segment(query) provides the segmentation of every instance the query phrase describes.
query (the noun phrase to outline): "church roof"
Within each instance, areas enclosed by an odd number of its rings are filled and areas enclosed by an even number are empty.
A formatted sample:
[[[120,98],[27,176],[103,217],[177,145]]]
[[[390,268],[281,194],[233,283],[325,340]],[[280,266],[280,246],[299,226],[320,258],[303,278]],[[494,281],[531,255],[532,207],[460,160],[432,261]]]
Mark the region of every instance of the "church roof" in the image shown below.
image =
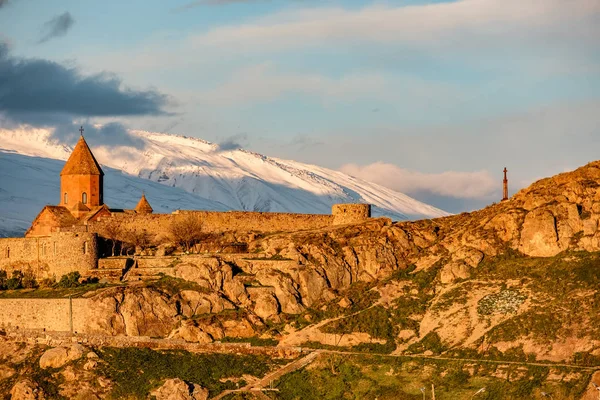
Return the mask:
[[[152,213],[153,211],[152,207],[150,205],[145,196],[145,194],[142,194],[142,196],[135,208],[136,213]]]
[[[60,175],[99,175],[104,176],[103,172],[82,135],[79,140],[61,172]]]
[[[36,221],[42,214],[46,213],[50,214],[56,225],[56,226],[61,227],[71,226],[77,224],[77,220],[66,207],[62,206],[48,206],[50,205],[44,207],[40,213],[36,218]]]
[[[90,208],[85,205],[80,201],[79,201],[70,209],[73,211],[79,211],[81,212],[86,211],[90,211]]]

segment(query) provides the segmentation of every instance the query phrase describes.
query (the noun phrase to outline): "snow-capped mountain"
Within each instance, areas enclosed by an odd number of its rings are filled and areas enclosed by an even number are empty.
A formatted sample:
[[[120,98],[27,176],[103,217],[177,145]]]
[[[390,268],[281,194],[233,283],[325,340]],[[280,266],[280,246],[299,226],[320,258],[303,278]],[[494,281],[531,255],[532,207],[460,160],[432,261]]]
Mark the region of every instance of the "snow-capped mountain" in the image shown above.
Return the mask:
[[[136,147],[112,147],[97,145],[88,140],[96,158],[101,164],[121,171],[132,176],[156,182],[169,187],[181,189],[203,200],[203,206],[190,207],[175,203],[171,208],[204,208],[215,209],[211,203],[237,210],[308,213],[330,213],[332,204],[342,203],[366,202],[374,205],[373,212],[375,216],[387,216],[395,220],[427,218],[449,215],[443,211],[385,187],[358,179],[340,172],[312,165],[269,157],[240,149],[223,151],[215,144],[199,139],[181,136],[140,131],[129,131],[141,145]],[[61,160],[66,160],[73,149],[54,140],[47,129],[0,130],[0,149],[24,155]],[[105,178],[106,204],[119,207],[124,205],[111,203],[109,192],[114,184],[112,175]],[[52,196],[46,200],[53,203],[57,197]],[[58,186],[58,173],[52,177]],[[152,194],[148,192],[148,198],[153,206]],[[139,192],[132,196],[134,201],[139,198]]]
[[[58,203],[60,199],[60,184],[59,175],[64,165],[64,161],[38,157],[26,156],[19,154],[0,151],[0,237],[21,236],[29,227],[33,219],[45,205]],[[104,195],[106,203],[116,208],[134,208],[143,191],[151,200],[151,204],[155,212],[169,213],[177,209],[208,209],[220,211],[230,210],[226,205],[205,199],[186,192],[182,189],[164,186],[154,182],[129,175],[115,169],[104,167],[106,181]]]

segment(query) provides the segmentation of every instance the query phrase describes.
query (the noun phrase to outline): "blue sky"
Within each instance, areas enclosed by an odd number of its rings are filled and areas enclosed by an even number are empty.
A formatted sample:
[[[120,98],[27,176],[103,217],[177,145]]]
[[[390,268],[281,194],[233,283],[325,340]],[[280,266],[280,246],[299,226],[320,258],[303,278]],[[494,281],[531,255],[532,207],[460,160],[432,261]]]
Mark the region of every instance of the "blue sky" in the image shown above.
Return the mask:
[[[165,95],[165,102],[147,104],[161,109],[145,112],[75,114],[72,119],[120,123],[129,128],[177,133],[217,142],[234,140],[247,149],[342,170],[391,187],[454,212],[480,207],[499,198],[502,167],[509,167],[512,192],[541,177],[571,169],[597,159],[600,129],[600,3],[594,0],[539,0],[379,1],[262,1],[258,0],[156,1],[78,1],[0,0],[0,40],[8,44],[8,56],[16,72],[20,60],[38,59],[56,62],[83,79],[97,76],[118,78],[119,90],[143,95],[149,92]],[[73,22],[56,27],[58,16]],[[39,123],[39,118],[20,119],[20,123]]]

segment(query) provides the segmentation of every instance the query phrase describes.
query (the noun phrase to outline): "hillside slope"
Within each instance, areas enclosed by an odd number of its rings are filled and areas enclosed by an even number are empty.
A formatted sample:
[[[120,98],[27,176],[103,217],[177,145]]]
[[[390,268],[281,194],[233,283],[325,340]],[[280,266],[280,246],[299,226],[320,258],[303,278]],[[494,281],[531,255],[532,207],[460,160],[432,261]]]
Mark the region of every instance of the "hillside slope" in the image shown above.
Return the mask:
[[[124,147],[112,148],[92,145],[94,154],[101,164],[123,171],[128,174],[160,183],[166,186],[176,187],[198,196],[221,203],[235,210],[309,213],[329,213],[333,204],[365,202],[374,205],[373,212],[375,216],[386,216],[396,220],[428,218],[443,216],[448,213],[387,188],[355,178],[339,172],[316,166],[269,157],[239,149],[222,151],[218,145],[194,138],[156,133],[131,131],[139,144],[135,147]],[[0,147],[20,154],[64,160],[68,158],[71,148],[53,141],[48,130],[0,130]]]
[[[222,293],[239,307],[246,308],[271,321],[288,321],[280,326],[277,338],[285,345],[341,346],[354,349],[399,353],[455,354],[477,357],[529,357],[556,362],[600,363],[600,230],[600,161],[571,172],[537,182],[506,201],[473,213],[422,221],[393,223],[385,219],[376,219],[362,224],[327,228],[322,230],[235,238],[250,242],[250,251],[263,261],[255,267],[252,258],[224,263],[190,261],[177,265],[175,274]],[[236,276],[235,269],[245,272]]]

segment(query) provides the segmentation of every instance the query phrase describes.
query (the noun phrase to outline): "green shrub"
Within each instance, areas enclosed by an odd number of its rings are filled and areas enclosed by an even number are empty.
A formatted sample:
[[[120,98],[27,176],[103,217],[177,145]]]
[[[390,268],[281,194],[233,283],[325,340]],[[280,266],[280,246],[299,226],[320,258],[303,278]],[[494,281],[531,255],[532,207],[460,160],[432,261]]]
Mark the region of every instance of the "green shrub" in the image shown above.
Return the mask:
[[[81,276],[78,271],[74,271],[62,276],[57,285],[61,288],[72,288],[77,287],[81,284],[80,283],[79,281]]]
[[[0,290],[6,290],[7,288],[7,272],[4,270],[0,270]]]
[[[6,280],[6,286],[8,290],[14,290],[23,288],[22,282],[24,274],[19,270],[16,270],[12,272],[12,276],[11,278]]]
[[[573,354],[573,363],[578,365],[585,366],[600,366],[600,356],[593,355],[588,352],[578,352]]]
[[[336,320],[326,325],[321,330],[328,333],[349,334],[355,332],[361,332],[369,334],[373,338],[389,339],[392,338],[393,328],[390,322],[390,316],[388,311],[381,306],[376,306],[358,314]]]
[[[192,290],[204,293],[210,292],[207,288],[201,286],[197,283],[178,278],[173,277],[162,274],[158,280],[145,283],[145,286],[155,288],[163,291],[172,295],[178,294],[181,290]]]
[[[21,283],[23,288],[26,288],[31,289],[39,287],[39,285],[34,274],[31,270],[28,270],[23,274]]]
[[[363,343],[356,345],[351,348],[351,351],[370,353],[381,354],[389,354],[393,352],[396,348],[396,344],[395,344],[394,340],[388,340],[385,344],[375,343]]]
[[[418,342],[411,345],[407,348],[408,353],[418,354],[423,353],[426,351],[430,351],[434,354],[438,355],[444,352],[446,348],[443,344],[439,336],[436,332],[430,332]]]
[[[268,357],[251,355],[213,354],[196,354],[183,351],[157,351],[149,349],[131,348],[104,348],[97,351],[100,357],[104,362],[99,365],[99,371],[113,382],[111,398],[136,398],[145,399],[151,390],[161,385],[166,379],[178,377],[182,380],[195,383],[209,389],[211,397],[223,390],[235,388],[235,384],[222,378],[239,377],[245,374],[260,377],[266,374],[271,363]]]

